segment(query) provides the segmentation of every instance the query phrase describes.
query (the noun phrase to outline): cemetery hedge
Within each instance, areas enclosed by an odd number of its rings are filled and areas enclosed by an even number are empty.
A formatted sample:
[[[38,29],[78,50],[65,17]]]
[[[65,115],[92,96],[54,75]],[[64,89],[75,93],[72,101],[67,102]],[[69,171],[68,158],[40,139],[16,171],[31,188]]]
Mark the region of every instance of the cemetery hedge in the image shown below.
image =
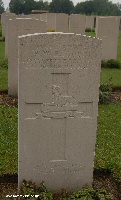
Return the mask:
[[[101,67],[104,68],[118,69],[121,69],[121,62],[119,60],[115,59],[111,59],[107,61],[103,60],[101,62]]]

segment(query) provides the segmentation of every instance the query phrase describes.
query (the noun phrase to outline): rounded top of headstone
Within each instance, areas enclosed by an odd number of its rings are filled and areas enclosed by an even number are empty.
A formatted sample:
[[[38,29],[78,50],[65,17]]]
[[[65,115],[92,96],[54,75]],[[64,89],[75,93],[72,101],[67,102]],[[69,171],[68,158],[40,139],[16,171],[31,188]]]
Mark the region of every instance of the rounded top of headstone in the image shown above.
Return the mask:
[[[88,36],[80,34],[71,33],[57,32],[47,32],[45,33],[38,33],[30,34],[19,36],[19,38],[28,37],[40,36],[44,36],[51,35],[49,36],[53,35],[58,36],[56,35],[60,36],[58,35],[63,36],[70,36],[68,35],[75,37],[79,37],[92,40],[96,40],[94,41],[98,40],[102,41],[102,39],[90,36]]]

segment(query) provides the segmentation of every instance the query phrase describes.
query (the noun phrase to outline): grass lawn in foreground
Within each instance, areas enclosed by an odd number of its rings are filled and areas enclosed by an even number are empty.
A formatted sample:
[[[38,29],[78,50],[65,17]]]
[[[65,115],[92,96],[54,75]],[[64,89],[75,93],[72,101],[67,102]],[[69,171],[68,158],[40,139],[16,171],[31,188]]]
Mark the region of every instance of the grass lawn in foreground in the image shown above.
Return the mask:
[[[88,36],[96,37],[96,33],[94,32],[85,32],[85,35]]]
[[[0,22],[0,41],[2,38],[2,26]]]
[[[0,91],[5,90],[9,89],[8,88],[8,69],[4,68],[1,68],[0,66]],[[0,42],[0,63],[5,60],[5,42]]]
[[[95,168],[96,169],[100,169],[111,170],[120,182],[121,182],[121,103],[117,103],[119,104],[99,105],[98,130],[96,146]],[[1,161],[0,166],[0,170],[1,174],[8,173],[17,173],[18,167],[18,147],[17,140],[18,142],[17,123],[17,108],[10,108],[1,106],[0,109],[0,114],[1,112],[0,119],[1,123],[0,132],[0,147],[1,145],[0,158]]]
[[[17,173],[18,167],[18,134],[17,130],[18,124],[17,119],[18,117],[17,112],[18,114],[17,108],[12,108],[0,106],[0,174],[9,173]]]
[[[1,42],[0,40],[0,61],[4,61],[5,57],[5,42]]]
[[[113,175],[118,178],[118,179],[121,183],[121,103],[117,103],[119,104],[100,105],[99,106],[99,111],[98,126],[98,130],[96,146],[95,169],[107,169],[113,172]]]
[[[111,82],[109,83],[113,84],[113,88],[119,88],[120,87],[121,89],[121,69],[108,69],[104,68],[102,69],[101,70],[101,78],[100,76],[101,80],[101,85],[103,83],[107,83],[111,77]]]
[[[8,71],[9,70],[5,69],[0,68],[0,91],[7,90],[8,88]]]

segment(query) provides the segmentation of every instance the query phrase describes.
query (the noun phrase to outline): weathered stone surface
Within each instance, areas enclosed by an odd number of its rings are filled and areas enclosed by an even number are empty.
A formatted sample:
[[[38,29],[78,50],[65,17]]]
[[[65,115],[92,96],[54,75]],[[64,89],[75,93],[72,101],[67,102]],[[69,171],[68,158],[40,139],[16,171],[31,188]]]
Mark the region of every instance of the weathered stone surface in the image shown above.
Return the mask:
[[[56,13],[56,32],[61,32],[68,33],[68,15],[64,13]]]
[[[86,16],[85,15],[75,14],[71,14],[69,17],[69,25],[70,33],[83,34],[85,34],[86,18]]]
[[[40,15],[40,20],[47,22],[47,13],[43,13],[41,14]]]
[[[8,23],[10,22],[8,21],[14,19],[18,16],[16,15],[12,15],[7,17],[6,18],[5,32],[5,57],[8,58],[8,51],[9,47],[8,46],[8,42],[9,32],[10,31],[12,31],[10,26],[9,25]],[[10,28],[10,30],[9,30],[9,26]]]
[[[8,19],[14,16],[17,16],[13,13],[2,13],[1,16],[2,32],[2,37],[6,37],[6,31]]]
[[[44,13],[40,15],[40,19],[46,22],[47,24],[47,29],[45,30],[49,31],[53,29],[54,30],[57,32],[66,32],[67,34],[68,30],[68,15],[64,13]]]
[[[51,29],[56,30],[56,13],[46,13],[47,17],[47,31],[49,30],[53,30]]]
[[[101,38],[104,36],[112,37],[116,37],[119,36],[119,17],[97,17],[97,28],[96,37]]]
[[[90,29],[94,28],[94,16],[86,16],[86,28],[92,28]]]
[[[39,34],[35,34],[19,37],[19,185],[21,185],[23,179],[29,180],[31,179],[37,183],[39,183],[43,180],[48,189],[58,190],[64,188],[73,191],[79,189],[85,184],[89,184],[92,182],[93,174],[93,164],[97,125],[98,104],[99,92],[99,83],[101,58],[101,41],[98,39],[79,35],[63,33],[43,33]]]
[[[102,46],[102,59],[105,60],[113,59],[117,59],[118,44],[118,37],[109,37],[103,36],[102,41],[103,39]]]
[[[9,20],[9,25],[8,23],[9,28],[8,45],[8,55],[9,53],[8,60],[8,92],[10,95],[14,95],[18,94],[18,36],[25,35],[31,33],[38,33],[45,32],[46,30],[46,23],[39,20],[32,19],[28,18],[17,18],[13,20]],[[31,50],[32,52],[32,49]]]
[[[117,59],[117,50],[118,44],[119,28],[119,16],[118,18],[114,17],[97,17],[96,22],[96,36],[97,38],[101,38],[103,42],[102,43],[102,59],[105,60],[113,59]]]
[[[40,17],[41,19],[40,14],[28,14],[30,15],[26,15],[26,17],[29,17],[33,19],[37,19],[41,20]]]
[[[9,31],[9,23],[8,25],[8,23],[10,19],[23,18],[21,19],[25,18],[40,19],[40,16],[37,14],[24,15],[20,16],[22,15],[16,15],[12,13],[10,13],[10,14],[6,16],[5,25],[5,57],[8,58],[8,40],[9,32],[10,30],[11,32],[11,26]]]

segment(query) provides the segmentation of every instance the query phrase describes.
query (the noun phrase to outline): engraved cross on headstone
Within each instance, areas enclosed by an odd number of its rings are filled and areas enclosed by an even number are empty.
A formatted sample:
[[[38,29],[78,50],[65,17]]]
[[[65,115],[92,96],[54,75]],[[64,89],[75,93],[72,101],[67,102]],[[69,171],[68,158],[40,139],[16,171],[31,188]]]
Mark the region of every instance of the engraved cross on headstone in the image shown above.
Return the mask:
[[[41,103],[40,105],[40,109],[41,111],[36,113],[36,116],[32,118],[26,118],[26,120],[33,119],[42,119],[42,118],[46,119],[50,119],[52,120],[51,125],[51,135],[53,136],[53,132],[57,134],[53,137],[57,137],[57,141],[59,141],[56,151],[56,155],[58,155],[58,159],[57,157],[53,158],[54,159],[49,161],[52,162],[66,161],[66,126],[68,118],[77,118],[75,117],[82,118],[91,118],[92,116],[92,102],[77,102],[75,98],[72,96],[68,95],[68,84],[70,72],[63,73],[57,72],[53,72],[52,74],[51,72],[52,78],[52,99],[51,103]],[[51,151],[52,149],[54,147],[51,147]]]

